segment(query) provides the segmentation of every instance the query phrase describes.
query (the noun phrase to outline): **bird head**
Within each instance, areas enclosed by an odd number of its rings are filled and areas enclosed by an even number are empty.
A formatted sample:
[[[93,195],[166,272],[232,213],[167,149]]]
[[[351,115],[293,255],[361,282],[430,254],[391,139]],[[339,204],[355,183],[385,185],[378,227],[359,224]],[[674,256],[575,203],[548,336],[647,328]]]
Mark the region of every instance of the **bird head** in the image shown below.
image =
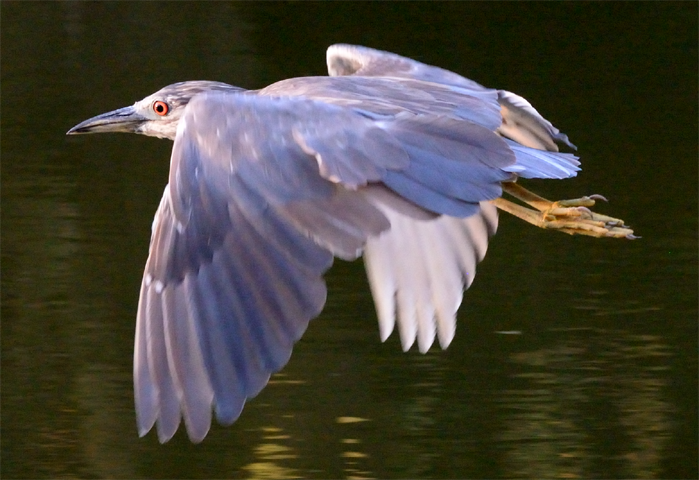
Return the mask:
[[[68,135],[92,133],[117,132],[135,133],[174,140],[178,124],[189,101],[198,94],[208,91],[218,90],[229,91],[242,91],[244,90],[224,83],[208,81],[187,81],[169,85],[137,102],[130,106],[111,111],[91,118],[80,123],[69,130]]]

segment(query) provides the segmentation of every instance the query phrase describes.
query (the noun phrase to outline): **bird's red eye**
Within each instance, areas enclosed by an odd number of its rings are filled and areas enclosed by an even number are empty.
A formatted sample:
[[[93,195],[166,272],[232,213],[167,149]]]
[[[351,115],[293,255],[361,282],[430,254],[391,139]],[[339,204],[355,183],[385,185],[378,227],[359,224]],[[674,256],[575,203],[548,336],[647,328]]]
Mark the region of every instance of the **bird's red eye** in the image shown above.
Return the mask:
[[[168,104],[162,101],[155,101],[153,104],[153,109],[156,114],[160,116],[164,116],[168,114],[169,110],[169,108]]]

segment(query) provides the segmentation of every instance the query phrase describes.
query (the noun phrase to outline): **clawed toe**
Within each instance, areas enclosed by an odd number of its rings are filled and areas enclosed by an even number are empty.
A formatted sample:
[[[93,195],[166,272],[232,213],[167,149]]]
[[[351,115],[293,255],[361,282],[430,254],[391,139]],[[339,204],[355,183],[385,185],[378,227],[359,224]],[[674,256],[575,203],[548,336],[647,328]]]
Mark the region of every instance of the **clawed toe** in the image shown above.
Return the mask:
[[[577,234],[598,237],[605,237],[635,239],[640,237],[634,235],[632,229],[625,225],[623,220],[596,213],[588,208],[594,206],[597,200],[608,201],[604,196],[597,194],[574,199],[551,202],[533,193],[514,183],[503,184],[503,190],[536,209],[532,210],[500,198],[492,202],[499,208],[541,228],[548,229],[555,229],[572,235]]]

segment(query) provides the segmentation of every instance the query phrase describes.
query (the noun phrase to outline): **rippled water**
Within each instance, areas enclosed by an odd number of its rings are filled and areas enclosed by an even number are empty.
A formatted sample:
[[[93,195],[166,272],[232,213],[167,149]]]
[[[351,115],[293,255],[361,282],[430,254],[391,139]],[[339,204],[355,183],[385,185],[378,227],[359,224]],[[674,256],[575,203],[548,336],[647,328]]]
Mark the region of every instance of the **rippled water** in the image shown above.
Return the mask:
[[[3,478],[697,478],[697,4],[595,4],[434,4],[10,3],[2,3],[2,472]],[[290,362],[247,407],[233,427],[214,426],[202,445],[191,445],[182,432],[164,446],[151,434],[140,440],[135,429],[131,368],[136,303],[152,218],[167,178],[169,142],[124,135],[65,138],[65,131],[84,118],[129,104],[169,83],[189,79],[221,80],[253,89],[285,77],[324,74],[324,47],[340,40],[390,50],[460,72],[484,84],[509,89],[527,97],[580,147],[584,170],[576,180],[527,184],[552,199],[603,192],[612,202],[599,210],[624,218],[643,238],[634,242],[596,240],[540,231],[504,215],[474,284],[465,296],[455,340],[447,351],[402,353],[396,336],[381,345],[362,263],[337,262],[328,276],[329,304],[295,349]]]

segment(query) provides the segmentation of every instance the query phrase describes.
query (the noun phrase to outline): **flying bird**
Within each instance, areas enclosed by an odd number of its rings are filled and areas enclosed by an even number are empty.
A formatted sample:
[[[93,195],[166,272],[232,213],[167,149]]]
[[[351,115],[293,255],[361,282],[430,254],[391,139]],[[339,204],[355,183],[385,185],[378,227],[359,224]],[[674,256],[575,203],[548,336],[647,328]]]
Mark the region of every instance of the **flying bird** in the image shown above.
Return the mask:
[[[391,53],[339,43],[327,49],[328,76],[292,78],[252,91],[213,81],[189,81],[169,85],[130,106],[91,118],[70,129],[67,134],[129,132],[174,140],[168,181],[153,222],[149,255],[144,271],[137,314],[134,361],[135,402],[139,435],[144,436],[155,424],[162,443],[173,437],[183,418],[190,440],[200,443],[211,428],[212,412],[224,426],[237,420],[247,399],[254,397],[289,360],[294,343],[301,338],[310,320],[319,315],[327,298],[323,276],[336,257],[350,261],[363,255],[383,342],[397,326],[404,351],[416,343],[423,353],[436,341],[446,349],[455,335],[457,311],[498,224],[498,207],[540,227],[581,235],[635,238],[623,221],[589,211],[600,195],[559,202],[547,201],[518,185],[518,178],[564,179],[575,176],[580,169],[576,155],[559,152],[558,144],[576,147],[525,99],[508,91],[487,88],[455,73]],[[504,190],[533,208],[502,198]]]

